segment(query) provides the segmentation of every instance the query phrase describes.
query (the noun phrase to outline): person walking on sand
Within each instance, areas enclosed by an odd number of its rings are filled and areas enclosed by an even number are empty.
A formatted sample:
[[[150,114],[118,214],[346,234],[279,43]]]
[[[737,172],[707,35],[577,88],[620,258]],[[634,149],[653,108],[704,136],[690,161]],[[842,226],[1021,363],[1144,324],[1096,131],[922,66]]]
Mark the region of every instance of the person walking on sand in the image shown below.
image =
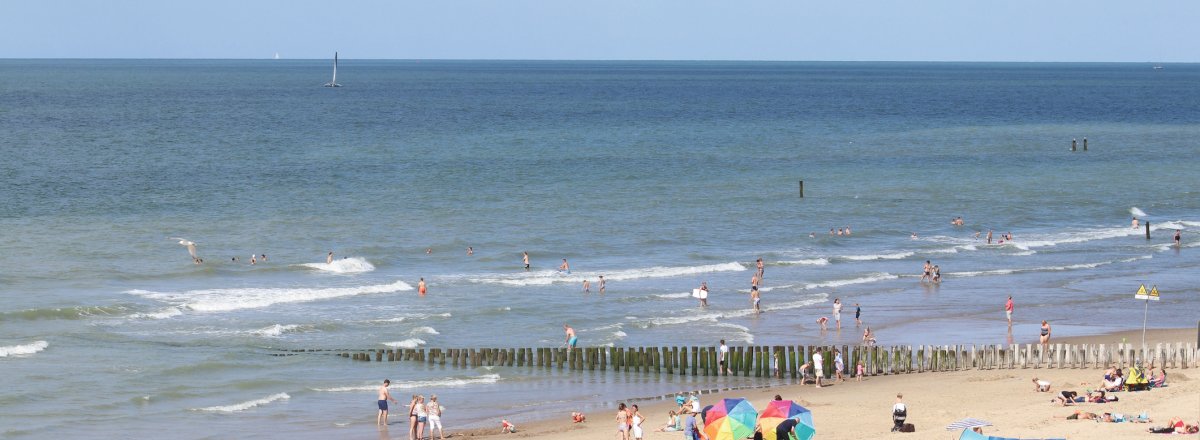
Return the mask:
[[[523,253],[523,262],[525,271],[529,271],[530,269],[530,264],[529,255],[527,251],[526,251],[524,252]]]
[[[1040,336],[1040,342],[1043,354],[1048,347],[1048,343],[1050,339],[1051,333],[1051,327],[1046,320],[1041,321]]]
[[[577,337],[574,329],[568,325],[564,323],[564,329],[566,340],[566,345],[572,349],[576,347],[577,341]]]
[[[903,395],[899,392],[896,396],[896,402],[893,406],[892,411],[894,425],[891,432],[897,432],[901,430],[907,417],[907,409],[906,405],[903,401]]]
[[[334,253],[331,251],[327,253],[326,264],[332,264],[333,260]]]
[[[836,377],[837,382],[845,382],[843,373],[844,367],[844,363],[842,355],[840,351],[834,348],[834,362]]]
[[[718,371],[723,369],[727,375],[732,375],[732,371],[729,367],[727,360],[729,351],[729,349],[724,339],[722,339],[719,346]]]
[[[816,388],[821,388],[822,386],[821,382],[823,378],[823,356],[820,350],[815,350],[812,356],[813,365],[815,373]]]
[[[1013,299],[1011,295],[1009,295],[1005,307],[1006,315],[1009,327],[1013,326],[1012,325],[1012,316],[1014,308],[1014,304]]]
[[[605,293],[606,287],[606,282],[603,275],[599,275],[599,293],[601,294]]]
[[[430,396],[430,402],[426,405],[427,417],[427,423],[431,440],[435,429],[437,430],[439,440],[444,440],[441,420],[442,410],[438,401],[438,396],[435,394]]]
[[[585,278],[582,284],[583,288],[583,292],[587,293],[590,292],[590,284],[589,280]]]
[[[390,401],[394,404],[398,402],[390,395],[388,388],[390,385],[390,379],[385,379],[382,385],[378,390],[378,406],[377,425],[382,425],[386,426],[388,423],[387,419],[388,415],[388,401]]]
[[[833,314],[835,321],[837,329],[840,330],[841,328],[841,323],[840,316],[842,308],[842,305],[839,298],[835,298],[833,305]]]
[[[423,278],[424,277],[421,277],[418,284],[418,289],[419,295],[423,296],[427,293],[427,289],[426,284]]]
[[[614,419],[617,425],[617,440],[629,440],[629,415],[625,403],[620,403],[618,407],[617,412]]]

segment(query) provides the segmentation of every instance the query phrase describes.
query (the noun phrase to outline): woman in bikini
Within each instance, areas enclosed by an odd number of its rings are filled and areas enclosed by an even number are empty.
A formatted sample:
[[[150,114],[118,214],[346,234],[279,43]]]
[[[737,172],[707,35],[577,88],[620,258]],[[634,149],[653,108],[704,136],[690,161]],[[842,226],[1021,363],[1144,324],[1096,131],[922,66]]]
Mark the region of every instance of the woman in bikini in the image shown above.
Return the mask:
[[[629,414],[626,406],[624,403],[620,403],[615,418],[617,425],[617,440],[630,440],[629,433]]]
[[[1043,352],[1046,350],[1051,333],[1051,328],[1047,321],[1043,320],[1041,324],[1040,333],[1040,343],[1042,346]]]

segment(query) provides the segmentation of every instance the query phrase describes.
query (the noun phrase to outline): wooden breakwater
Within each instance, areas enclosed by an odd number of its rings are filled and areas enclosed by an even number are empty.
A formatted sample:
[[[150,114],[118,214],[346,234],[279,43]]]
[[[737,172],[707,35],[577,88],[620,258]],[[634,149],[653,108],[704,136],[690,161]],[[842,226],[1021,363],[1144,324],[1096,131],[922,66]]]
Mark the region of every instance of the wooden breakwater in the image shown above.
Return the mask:
[[[1137,362],[1165,368],[1199,368],[1197,345],[1190,343],[1160,343],[1142,348],[1126,343],[1110,344],[1049,344],[1044,350],[1040,344],[978,345],[829,346],[778,345],[770,346],[730,346],[727,358],[729,372],[719,368],[717,347],[684,346],[547,348],[437,348],[332,350],[338,356],[358,361],[417,362],[433,365],[466,368],[489,366],[519,367],[587,371],[619,371],[675,375],[710,376],[722,375],[799,378],[803,373],[800,368],[818,352],[823,356],[823,370],[828,377],[834,373],[834,350],[839,350],[844,360],[844,374],[852,374],[861,361],[867,375],[874,375],[966,370],[1063,368],[1094,369],[1116,366],[1123,368]]]

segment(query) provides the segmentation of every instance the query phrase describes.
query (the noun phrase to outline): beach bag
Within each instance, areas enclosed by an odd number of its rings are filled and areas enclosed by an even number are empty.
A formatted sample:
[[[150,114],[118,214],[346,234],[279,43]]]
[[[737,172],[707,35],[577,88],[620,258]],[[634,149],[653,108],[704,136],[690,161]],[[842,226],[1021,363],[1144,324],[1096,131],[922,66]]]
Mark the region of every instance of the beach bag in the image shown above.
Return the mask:
[[[901,427],[900,432],[910,433],[915,432],[915,426],[910,423],[906,423]]]

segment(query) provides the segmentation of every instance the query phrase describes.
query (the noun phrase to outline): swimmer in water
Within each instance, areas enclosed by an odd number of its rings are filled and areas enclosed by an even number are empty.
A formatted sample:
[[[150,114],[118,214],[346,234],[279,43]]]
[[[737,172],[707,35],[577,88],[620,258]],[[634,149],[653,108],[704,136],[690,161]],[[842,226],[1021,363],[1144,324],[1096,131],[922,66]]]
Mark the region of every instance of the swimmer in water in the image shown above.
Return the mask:
[[[809,237],[811,238],[815,238],[815,232],[810,232]]]
[[[570,267],[568,261],[564,257],[562,264],[559,266],[558,270],[564,272],[568,274],[570,274]]]
[[[473,254],[473,248],[470,246],[468,246],[467,251],[467,256],[472,256]]]
[[[523,252],[523,259],[524,269],[527,271],[531,270],[530,269],[530,264],[529,255],[526,250],[526,252]]]
[[[1132,228],[1135,229],[1139,228],[1139,221],[1137,217],[1135,215],[1132,219]]]
[[[590,284],[589,280],[585,278],[582,283],[583,288],[583,292],[587,293],[590,292]]]
[[[332,264],[334,256],[334,253],[331,251],[327,253],[326,264]]]
[[[432,253],[432,249],[431,248],[427,248],[425,253],[428,255]]]
[[[846,236],[850,236],[851,234],[851,230],[849,226],[846,226],[845,229],[845,234]]]
[[[910,237],[912,240],[916,240],[918,239],[918,235],[916,232],[912,232]]]
[[[423,296],[427,293],[427,289],[426,284],[423,278],[424,277],[421,277],[418,284],[418,290],[419,294]]]

